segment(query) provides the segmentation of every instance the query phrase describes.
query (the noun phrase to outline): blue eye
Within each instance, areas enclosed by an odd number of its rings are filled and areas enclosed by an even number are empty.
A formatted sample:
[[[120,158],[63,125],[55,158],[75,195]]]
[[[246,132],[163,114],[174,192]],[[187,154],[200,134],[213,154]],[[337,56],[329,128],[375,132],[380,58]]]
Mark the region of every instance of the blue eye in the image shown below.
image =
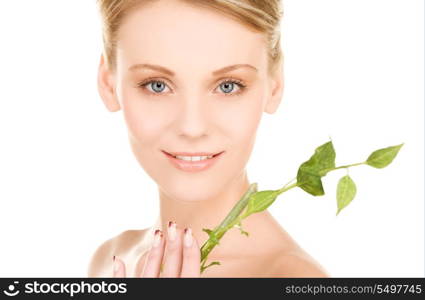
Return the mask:
[[[166,84],[164,81],[158,80],[150,80],[150,81],[143,83],[139,84],[138,86],[142,87],[146,89],[147,89],[147,86],[150,86],[152,89],[151,93],[158,95],[159,94],[165,89]]]
[[[247,86],[241,81],[237,79],[227,79],[221,82],[219,86],[221,91],[223,91],[224,95],[227,96],[237,95],[241,93]],[[147,79],[147,81],[141,82],[136,86],[149,90],[150,94],[157,96],[157,95],[161,95],[167,85],[164,81],[157,79]],[[238,87],[237,91],[232,93],[236,85]]]
[[[221,90],[223,91],[225,96],[234,95],[240,94],[246,86],[245,84],[238,80],[233,79],[231,80],[226,80],[219,85]],[[232,89],[233,91],[234,89],[235,84],[238,88],[237,92],[231,93]]]

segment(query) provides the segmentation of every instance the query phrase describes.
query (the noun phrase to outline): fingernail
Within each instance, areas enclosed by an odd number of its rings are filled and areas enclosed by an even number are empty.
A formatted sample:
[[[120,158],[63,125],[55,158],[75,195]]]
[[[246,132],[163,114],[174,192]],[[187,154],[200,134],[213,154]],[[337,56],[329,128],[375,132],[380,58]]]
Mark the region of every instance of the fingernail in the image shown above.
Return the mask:
[[[170,221],[168,225],[168,235],[170,240],[173,241],[175,240],[177,232],[176,231],[176,223],[172,221]]]
[[[113,265],[114,272],[116,272],[120,269],[120,265],[118,261],[117,262],[116,257],[114,254],[113,259],[113,263],[114,267]]]
[[[161,230],[157,229],[155,232],[154,237],[153,247],[155,247],[159,246],[160,242],[161,242],[162,234]]]
[[[191,228],[185,228],[184,233],[184,245],[187,247],[191,247],[193,241]]]

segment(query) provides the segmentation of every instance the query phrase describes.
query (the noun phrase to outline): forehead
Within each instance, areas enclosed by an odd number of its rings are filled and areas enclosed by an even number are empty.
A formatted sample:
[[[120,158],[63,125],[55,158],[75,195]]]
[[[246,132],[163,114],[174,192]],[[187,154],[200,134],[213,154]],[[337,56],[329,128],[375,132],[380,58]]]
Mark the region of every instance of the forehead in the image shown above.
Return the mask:
[[[174,69],[193,71],[206,68],[212,70],[221,66],[239,63],[242,64],[247,63],[255,66],[259,69],[266,66],[267,60],[267,53],[264,35],[253,30],[228,16],[208,8],[195,6],[179,1],[159,1],[137,8],[125,17],[118,33],[117,50],[117,63],[127,67],[135,63],[158,63]]]

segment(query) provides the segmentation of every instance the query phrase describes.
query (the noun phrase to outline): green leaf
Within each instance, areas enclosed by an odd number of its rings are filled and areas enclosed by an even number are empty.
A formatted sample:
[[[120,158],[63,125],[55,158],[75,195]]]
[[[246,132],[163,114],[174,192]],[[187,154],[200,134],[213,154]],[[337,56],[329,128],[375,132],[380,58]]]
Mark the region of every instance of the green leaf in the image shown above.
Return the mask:
[[[241,232],[241,234],[243,234],[247,236],[248,238],[249,234],[249,233],[243,230],[241,223],[240,221],[238,224],[234,225],[234,227],[238,228]]]
[[[376,168],[383,168],[390,164],[396,156],[401,148],[404,144],[404,143],[398,145],[385,148],[374,151],[368,158],[366,162],[369,165]]]
[[[203,228],[202,230],[208,234],[209,235],[209,239],[214,243],[218,245],[219,245],[219,241],[214,231],[213,231],[209,229]]]
[[[206,269],[211,266],[214,265],[221,265],[220,262],[216,261],[215,261],[213,262],[212,262],[206,266],[201,266],[201,273]]]
[[[338,215],[340,211],[348,205],[354,198],[357,190],[354,181],[348,176],[350,175],[346,175],[339,180],[337,187],[337,207],[338,209],[336,215]]]
[[[218,261],[214,261],[212,262],[206,266],[206,268],[211,266],[214,265],[220,265],[222,264]]]
[[[204,228],[202,230],[208,234],[209,236],[211,232],[212,234],[212,230]]]
[[[279,194],[279,190],[267,190],[263,191],[260,191],[255,193],[251,195],[247,206],[247,216],[264,210],[271,205]]]
[[[319,196],[324,195],[324,191],[321,179],[321,176],[316,173],[311,172],[308,168],[305,168],[302,164],[298,171],[297,178],[297,182],[303,183],[298,186],[308,193],[315,196]]]
[[[315,149],[315,153],[311,156],[309,160],[301,164],[298,170],[297,176],[297,180],[300,184],[299,187],[312,195],[317,196],[324,195],[324,192],[322,184],[321,177],[325,176],[329,171],[335,168],[335,160],[336,154],[331,140]]]

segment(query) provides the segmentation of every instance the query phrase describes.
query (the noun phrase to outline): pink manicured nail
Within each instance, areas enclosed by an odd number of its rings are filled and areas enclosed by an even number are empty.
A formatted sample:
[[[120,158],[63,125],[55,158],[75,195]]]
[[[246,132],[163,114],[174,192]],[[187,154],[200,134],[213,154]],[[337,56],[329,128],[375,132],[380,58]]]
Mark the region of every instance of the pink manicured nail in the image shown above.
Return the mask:
[[[116,272],[120,269],[120,265],[118,261],[114,258],[117,258],[114,256],[113,258],[114,272]]]
[[[157,230],[155,231],[154,240],[153,247],[158,247],[161,241],[162,235],[162,234],[161,230]]]
[[[175,222],[171,222],[170,220],[168,228],[168,235],[170,240],[173,241],[175,240],[177,235],[176,226],[177,226]]]
[[[184,245],[187,247],[191,247],[193,241],[191,228],[185,228],[184,233]]]

